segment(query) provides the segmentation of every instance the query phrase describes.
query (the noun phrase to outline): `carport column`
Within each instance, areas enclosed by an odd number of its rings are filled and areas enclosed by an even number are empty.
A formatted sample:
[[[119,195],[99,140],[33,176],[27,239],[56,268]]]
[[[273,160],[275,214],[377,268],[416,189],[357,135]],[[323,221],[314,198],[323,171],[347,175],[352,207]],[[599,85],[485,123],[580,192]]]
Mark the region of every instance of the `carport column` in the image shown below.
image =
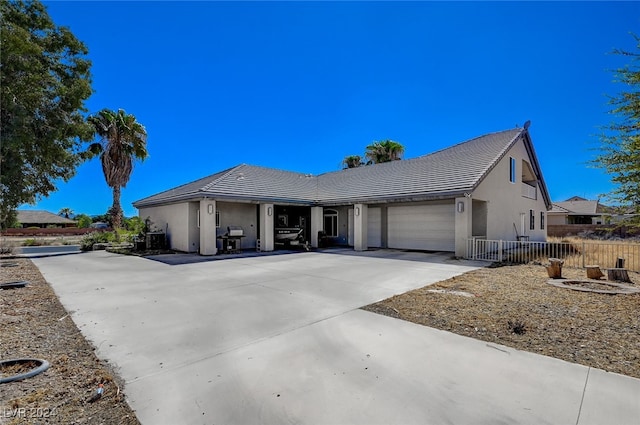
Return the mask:
[[[274,251],[274,204],[260,204],[260,235],[261,251]]]
[[[200,255],[217,255],[216,232],[216,201],[212,199],[205,199],[200,200],[199,218],[200,236]]]
[[[455,222],[455,257],[465,257],[466,255],[467,243],[468,239],[472,237],[472,199],[469,195],[464,197],[456,198],[454,206]]]
[[[367,233],[368,219],[367,221],[368,213],[368,206],[365,204],[354,204],[354,251],[364,251],[368,249],[368,237]]]
[[[318,246],[318,232],[324,230],[323,207],[311,207],[311,243],[312,247],[317,248]]]

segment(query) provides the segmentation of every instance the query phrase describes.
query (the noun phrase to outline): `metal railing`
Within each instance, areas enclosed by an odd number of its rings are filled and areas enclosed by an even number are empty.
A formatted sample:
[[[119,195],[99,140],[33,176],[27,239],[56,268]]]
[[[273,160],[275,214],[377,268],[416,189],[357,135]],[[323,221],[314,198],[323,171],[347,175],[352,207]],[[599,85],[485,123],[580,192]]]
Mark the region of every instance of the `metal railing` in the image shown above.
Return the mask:
[[[558,242],[512,241],[477,239],[477,238],[468,239],[466,259],[495,262],[528,263],[534,261],[546,261],[550,258],[559,258],[565,261],[564,266],[569,267],[583,268],[588,265],[598,265],[602,268],[614,268],[618,259],[622,257],[625,261],[625,268],[631,271],[640,272],[640,243],[626,243],[599,241]]]

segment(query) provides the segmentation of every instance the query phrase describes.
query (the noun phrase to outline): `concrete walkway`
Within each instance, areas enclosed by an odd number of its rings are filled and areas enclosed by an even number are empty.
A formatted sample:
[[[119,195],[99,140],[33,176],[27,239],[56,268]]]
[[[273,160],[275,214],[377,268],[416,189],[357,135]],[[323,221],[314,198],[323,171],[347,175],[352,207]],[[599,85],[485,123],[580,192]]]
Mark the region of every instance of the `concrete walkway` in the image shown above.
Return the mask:
[[[364,305],[474,269],[476,265],[433,254],[377,251],[360,254],[346,251],[330,253],[305,253],[175,265],[103,252],[34,259],[46,279],[50,282],[83,334],[96,345],[98,355],[116,365],[126,382],[127,398],[143,424],[442,424],[640,424],[640,380],[495,345],[359,310]]]

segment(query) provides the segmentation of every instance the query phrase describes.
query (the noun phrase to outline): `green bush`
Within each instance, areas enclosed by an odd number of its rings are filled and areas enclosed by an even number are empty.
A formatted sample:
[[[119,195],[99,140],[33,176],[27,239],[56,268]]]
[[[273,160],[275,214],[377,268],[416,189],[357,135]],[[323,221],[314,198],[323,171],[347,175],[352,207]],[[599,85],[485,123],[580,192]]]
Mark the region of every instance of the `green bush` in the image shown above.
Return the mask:
[[[35,238],[31,238],[23,241],[22,245],[25,246],[39,246],[43,244]]]
[[[113,232],[92,232],[83,236],[80,241],[80,247],[82,251],[90,251],[93,249],[93,245],[97,243],[107,243],[111,242],[115,240],[115,236]]]
[[[138,234],[144,232],[145,227],[145,223],[138,215],[133,217],[124,219],[124,226],[126,230],[135,233],[133,234]]]

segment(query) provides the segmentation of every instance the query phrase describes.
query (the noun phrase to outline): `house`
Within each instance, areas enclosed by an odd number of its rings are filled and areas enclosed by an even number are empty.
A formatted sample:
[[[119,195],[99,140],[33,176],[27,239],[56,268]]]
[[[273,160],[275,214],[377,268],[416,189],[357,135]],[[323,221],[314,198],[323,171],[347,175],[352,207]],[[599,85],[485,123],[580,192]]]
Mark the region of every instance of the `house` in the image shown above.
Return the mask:
[[[606,213],[605,207],[600,204],[598,200],[588,200],[578,196],[574,196],[565,201],[552,203],[552,208],[548,213],[548,221],[550,225],[585,224],[604,224]]]
[[[76,221],[57,215],[47,211],[37,210],[17,210],[17,220],[22,228],[35,227],[43,228],[50,227],[74,227],[77,225]]]
[[[333,243],[350,246],[359,251],[374,247],[434,251],[449,251],[463,257],[469,238],[546,240],[545,219],[551,203],[526,123],[524,127],[487,134],[425,156],[313,175],[243,164],[134,202],[141,218],[149,217],[156,227],[165,230],[172,249],[214,256],[221,247],[220,237],[231,226],[241,226],[245,232],[241,247],[270,251],[278,248],[280,232],[298,228],[314,248],[319,245],[319,232],[323,232]]]

